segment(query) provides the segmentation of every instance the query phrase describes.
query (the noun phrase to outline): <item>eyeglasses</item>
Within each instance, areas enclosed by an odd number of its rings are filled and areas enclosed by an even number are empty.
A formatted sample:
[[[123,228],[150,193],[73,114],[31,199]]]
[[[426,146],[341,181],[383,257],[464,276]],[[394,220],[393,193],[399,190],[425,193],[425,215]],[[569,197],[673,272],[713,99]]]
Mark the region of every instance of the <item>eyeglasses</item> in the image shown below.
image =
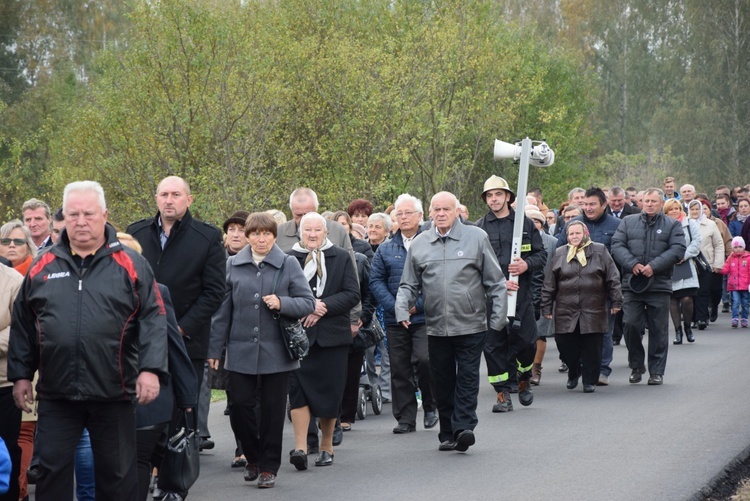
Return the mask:
[[[0,245],[6,246],[10,246],[11,242],[17,246],[22,246],[27,244],[27,241],[24,239],[19,239],[3,238],[1,239],[0,240]]]
[[[413,216],[413,215],[417,213],[416,211],[405,211],[401,212],[397,212],[396,215],[397,218],[407,217],[408,218]]]

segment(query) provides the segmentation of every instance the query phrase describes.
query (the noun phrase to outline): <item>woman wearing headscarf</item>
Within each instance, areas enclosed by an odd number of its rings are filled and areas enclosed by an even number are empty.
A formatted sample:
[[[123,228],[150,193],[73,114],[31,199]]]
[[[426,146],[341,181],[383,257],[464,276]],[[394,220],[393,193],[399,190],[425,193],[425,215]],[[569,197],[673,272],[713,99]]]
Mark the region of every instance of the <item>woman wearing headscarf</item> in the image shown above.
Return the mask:
[[[718,288],[720,296],[722,277],[720,273],[725,261],[725,254],[724,241],[716,223],[706,216],[704,210],[706,206],[710,212],[710,205],[698,200],[694,200],[689,203],[688,209],[690,218],[698,222],[701,239],[701,252],[710,265],[710,270],[698,270],[699,287],[695,301],[694,312],[694,317],[699,330],[704,330],[709,324],[710,309],[712,291]]]
[[[276,315],[280,313],[288,317],[298,319],[313,312],[314,300],[298,262],[284,254],[276,244],[277,224],[268,213],[253,213],[246,219],[245,228],[248,245],[227,260],[227,284],[224,301],[212,318],[211,333],[208,354],[208,364],[218,370],[220,355],[226,349],[225,369],[229,372],[229,385],[232,389],[233,401],[230,416],[232,428],[238,436],[247,461],[244,471],[244,481],[258,481],[258,488],[273,488],[281,461],[281,451],[288,382],[301,364],[289,357]]]
[[[295,439],[295,447],[290,456],[290,462],[299,470],[307,469],[307,435],[311,414],[319,418],[322,435],[315,466],[328,466],[333,464],[333,431],[339,412],[347,376],[347,363],[352,337],[349,313],[360,301],[359,285],[350,254],[328,241],[325,218],[312,211],[300,219],[300,231],[301,241],[295,244],[290,254],[296,258],[303,269],[304,275],[315,298],[315,310],[303,319],[310,345],[308,356],[301,362],[299,370],[293,372],[290,379],[289,396]]]
[[[687,217],[683,210],[681,202],[675,199],[670,199],[665,202],[663,210],[666,215],[681,222],[685,236],[686,250],[683,259],[675,265],[672,277],[672,294],[670,304],[670,313],[675,331],[674,345],[682,344],[683,336],[683,329],[688,342],[694,342],[694,338],[691,325],[694,308],[694,298],[697,293],[699,284],[698,273],[692,258],[696,257],[700,251],[702,239],[697,221]]]
[[[553,305],[554,312],[555,339],[563,360],[569,366],[567,389],[577,388],[579,376],[582,376],[584,393],[594,392],[601,366],[602,345],[604,333],[608,330],[608,314],[615,314],[621,309],[623,300],[619,273],[612,258],[604,245],[590,241],[587,227],[580,221],[570,221],[566,227],[568,245],[557,249],[543,285],[541,305],[542,314],[549,319],[553,318]],[[610,312],[607,308],[608,298],[611,304]]]

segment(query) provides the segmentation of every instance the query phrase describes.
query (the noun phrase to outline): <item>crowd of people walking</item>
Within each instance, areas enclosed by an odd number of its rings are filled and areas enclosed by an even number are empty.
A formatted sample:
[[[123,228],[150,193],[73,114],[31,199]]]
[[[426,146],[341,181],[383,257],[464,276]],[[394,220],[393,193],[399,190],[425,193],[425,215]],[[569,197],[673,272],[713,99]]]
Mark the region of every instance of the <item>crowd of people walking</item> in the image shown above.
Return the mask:
[[[438,427],[438,451],[463,453],[476,444],[481,358],[486,360],[488,381],[497,397],[488,413],[514,412],[512,393],[523,407],[534,404],[534,386],[541,385],[546,344],[553,339],[560,354],[560,372],[567,372],[567,389],[592,393],[612,382],[613,347],[625,340],[631,384],[664,385],[670,344],[700,343],[700,333],[717,321],[719,311],[731,312],[731,328],[747,328],[750,299],[750,187],[719,186],[712,197],[666,177],[661,188],[574,188],[559,209],[549,210],[539,189],[518,195],[503,178],[491,175],[477,193],[488,211],[475,222],[452,192],[436,192],[425,211],[422,201],[406,192],[378,213],[370,200],[354,199],[344,211],[319,213],[318,197],[309,187],[290,193],[290,221],[278,208],[253,213],[237,208],[220,228],[192,217],[193,195],[187,180],[170,175],[156,186],[156,214],[118,231],[109,221],[104,189],[94,181],[74,182],[65,187],[62,207],[54,212],[42,200],[30,199],[19,209],[23,217],[0,226],[0,425],[0,450],[6,444],[11,471],[0,470],[0,501],[26,501],[33,482],[37,500],[105,499],[109,500],[184,499],[190,494],[158,479],[166,443],[179,415],[193,417],[202,450],[215,447],[207,426],[211,387],[226,389],[228,419],[237,444],[231,466],[244,468],[244,481],[272,489],[285,463],[282,432],[288,415],[295,439],[287,458],[292,470],[308,470],[310,454],[315,467],[334,466],[334,448],[355,424],[361,378],[391,405],[395,435],[415,432],[420,405],[425,429]],[[355,342],[375,324],[386,334],[364,345]],[[521,217],[520,248],[514,246],[514,222]]]

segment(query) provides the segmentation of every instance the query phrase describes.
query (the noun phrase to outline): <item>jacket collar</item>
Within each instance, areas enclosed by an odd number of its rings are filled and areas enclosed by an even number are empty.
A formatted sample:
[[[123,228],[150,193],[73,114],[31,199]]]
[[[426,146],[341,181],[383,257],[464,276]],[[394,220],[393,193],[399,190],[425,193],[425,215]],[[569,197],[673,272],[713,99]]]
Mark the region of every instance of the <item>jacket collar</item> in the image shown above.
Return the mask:
[[[404,238],[400,229],[393,235],[394,236],[390,239],[394,242],[402,246],[404,245]],[[414,238],[423,232],[421,225],[419,225],[416,233],[412,239]]]
[[[191,214],[189,208],[188,208],[182,219],[175,222],[171,229],[170,233],[170,237],[174,234],[179,232],[183,227],[187,227],[193,219]],[[161,230],[161,216],[158,210],[152,223],[158,235]]]
[[[460,240],[462,232],[463,225],[457,216],[448,234],[445,238],[449,238],[455,240]],[[432,243],[436,242],[440,237],[437,232],[437,231],[434,225],[427,231],[429,241]]]
[[[117,231],[110,223],[105,223],[105,244],[97,250],[95,251],[96,257],[109,254],[122,249],[123,247],[116,235]],[[73,253],[70,246],[70,241],[65,229],[63,228],[57,243],[50,248],[50,252],[51,252],[60,257],[71,257]]]
[[[509,213],[508,215],[501,218],[498,218],[495,214],[495,213],[490,210],[485,217],[485,221],[504,220],[511,219],[509,220],[514,221],[515,215],[515,210],[511,207],[509,207]]]
[[[283,263],[286,255],[275,243],[271,250],[262,262],[267,263],[276,268],[279,269]],[[249,244],[234,256],[233,265],[237,266],[249,264],[255,265],[252,255],[252,251]]]

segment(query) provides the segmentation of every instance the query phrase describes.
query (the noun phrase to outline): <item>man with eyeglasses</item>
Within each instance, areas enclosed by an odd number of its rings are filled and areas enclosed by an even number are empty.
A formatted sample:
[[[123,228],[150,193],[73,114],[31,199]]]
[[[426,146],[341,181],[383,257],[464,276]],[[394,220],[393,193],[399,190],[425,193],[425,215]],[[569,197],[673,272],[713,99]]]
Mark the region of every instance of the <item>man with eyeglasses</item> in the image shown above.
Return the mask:
[[[379,246],[373,259],[370,275],[370,289],[384,311],[390,361],[392,410],[394,416],[398,423],[392,432],[396,434],[402,434],[416,431],[417,402],[414,385],[415,368],[412,359],[417,359],[416,373],[421,392],[424,411],[424,425],[426,429],[433,428],[438,422],[433,384],[429,366],[429,358],[423,299],[420,292],[414,306],[410,308],[409,326],[405,327],[396,321],[395,310],[396,298],[408,250],[414,238],[422,232],[420,226],[423,216],[422,201],[408,194],[401,194],[396,201],[394,211],[400,227],[393,237]]]

